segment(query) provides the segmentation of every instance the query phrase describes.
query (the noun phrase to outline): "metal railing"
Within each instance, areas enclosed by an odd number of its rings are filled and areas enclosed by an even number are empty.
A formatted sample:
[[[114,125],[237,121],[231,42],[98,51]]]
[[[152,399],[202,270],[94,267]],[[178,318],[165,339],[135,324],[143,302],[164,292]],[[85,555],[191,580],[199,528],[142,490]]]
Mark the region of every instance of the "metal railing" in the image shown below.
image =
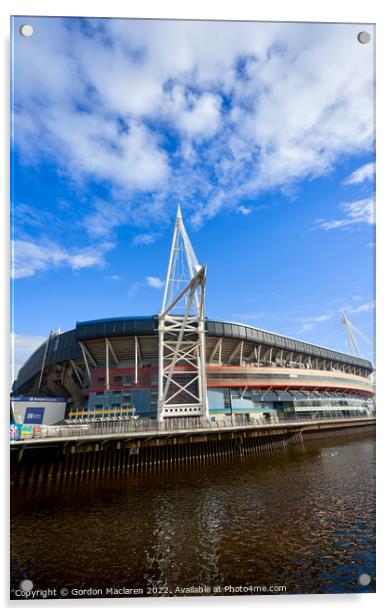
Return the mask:
[[[330,422],[331,420],[348,421],[355,419],[367,419],[375,416],[374,412],[356,410],[349,413],[340,411],[331,411],[327,413],[308,413],[304,416],[273,417],[269,418],[261,417],[256,418],[233,415],[229,418],[213,420],[199,417],[191,417],[171,418],[159,424],[155,419],[144,418],[110,421],[104,421],[96,423],[86,423],[50,426],[42,427],[30,436],[22,436],[20,440],[26,440],[30,438],[59,438],[93,436],[101,436],[118,434],[153,433],[166,433],[212,430],[213,431],[231,428],[284,425]]]

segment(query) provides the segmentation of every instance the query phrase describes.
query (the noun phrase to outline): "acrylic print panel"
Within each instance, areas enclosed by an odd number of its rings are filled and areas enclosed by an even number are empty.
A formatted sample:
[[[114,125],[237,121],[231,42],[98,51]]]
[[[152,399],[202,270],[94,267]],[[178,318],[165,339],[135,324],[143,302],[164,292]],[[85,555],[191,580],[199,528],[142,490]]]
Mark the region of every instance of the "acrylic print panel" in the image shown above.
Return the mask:
[[[374,365],[373,348],[374,300],[374,27],[370,24],[228,22],[34,17],[12,18],[12,251],[13,379],[11,395],[11,596],[13,600],[181,596],[367,593],[375,591]]]

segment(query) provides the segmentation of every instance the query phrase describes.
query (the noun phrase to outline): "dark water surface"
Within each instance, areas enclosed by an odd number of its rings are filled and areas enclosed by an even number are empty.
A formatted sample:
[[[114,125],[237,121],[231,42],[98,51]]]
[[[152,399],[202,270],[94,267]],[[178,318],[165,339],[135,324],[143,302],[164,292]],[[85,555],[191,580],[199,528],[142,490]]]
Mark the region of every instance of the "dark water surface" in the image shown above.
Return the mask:
[[[31,580],[36,588],[65,589],[70,598],[77,596],[72,589],[99,589],[95,596],[107,596],[106,588],[141,588],[144,596],[152,593],[197,594],[203,585],[223,594],[240,593],[239,586],[265,586],[264,591],[257,588],[256,593],[280,593],[279,589],[269,587],[286,586],[286,593],[375,592],[375,444],[374,435],[336,436],[306,442],[303,448],[276,453],[269,458],[207,466],[191,470],[162,471],[157,473],[72,483],[57,489],[44,484],[33,490],[20,488],[12,494],[11,582],[14,590],[24,578]],[[365,572],[373,578],[368,586],[360,586],[357,578]],[[235,590],[224,589],[231,585]]]

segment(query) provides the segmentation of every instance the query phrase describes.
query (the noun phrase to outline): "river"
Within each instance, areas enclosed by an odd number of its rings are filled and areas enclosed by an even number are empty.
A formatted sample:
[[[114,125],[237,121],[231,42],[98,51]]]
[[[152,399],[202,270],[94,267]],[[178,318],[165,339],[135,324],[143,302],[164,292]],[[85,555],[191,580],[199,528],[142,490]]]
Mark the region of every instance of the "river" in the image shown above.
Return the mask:
[[[338,435],[305,442],[304,447],[275,453],[268,458],[231,463],[212,464],[193,470],[186,469],[70,483],[59,489],[44,483],[35,488],[13,490],[11,501],[11,597],[15,598],[22,579],[32,580],[33,589],[43,591],[35,597],[41,599],[47,589],[62,597],[180,595],[194,594],[250,594],[375,592],[375,434],[358,435]]]

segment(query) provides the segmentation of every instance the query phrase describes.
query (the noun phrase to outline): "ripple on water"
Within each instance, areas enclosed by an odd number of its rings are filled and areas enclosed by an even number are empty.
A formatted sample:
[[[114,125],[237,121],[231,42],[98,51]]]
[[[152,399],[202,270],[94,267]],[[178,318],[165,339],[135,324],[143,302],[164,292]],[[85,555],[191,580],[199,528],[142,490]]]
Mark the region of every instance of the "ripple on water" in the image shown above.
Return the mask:
[[[71,587],[144,586],[151,584],[184,585],[255,585],[286,584],[288,593],[373,592],[375,588],[375,512],[374,441],[372,437],[339,437],[332,441],[325,439],[307,444],[304,449],[278,453],[267,459],[207,467],[191,471],[179,470],[161,473],[153,476],[127,477],[73,484],[56,491],[47,486],[34,493],[14,492],[12,499],[12,583],[18,587],[21,577],[27,577],[42,587],[54,585]],[[367,572],[373,580],[368,587],[360,587],[357,577]]]

